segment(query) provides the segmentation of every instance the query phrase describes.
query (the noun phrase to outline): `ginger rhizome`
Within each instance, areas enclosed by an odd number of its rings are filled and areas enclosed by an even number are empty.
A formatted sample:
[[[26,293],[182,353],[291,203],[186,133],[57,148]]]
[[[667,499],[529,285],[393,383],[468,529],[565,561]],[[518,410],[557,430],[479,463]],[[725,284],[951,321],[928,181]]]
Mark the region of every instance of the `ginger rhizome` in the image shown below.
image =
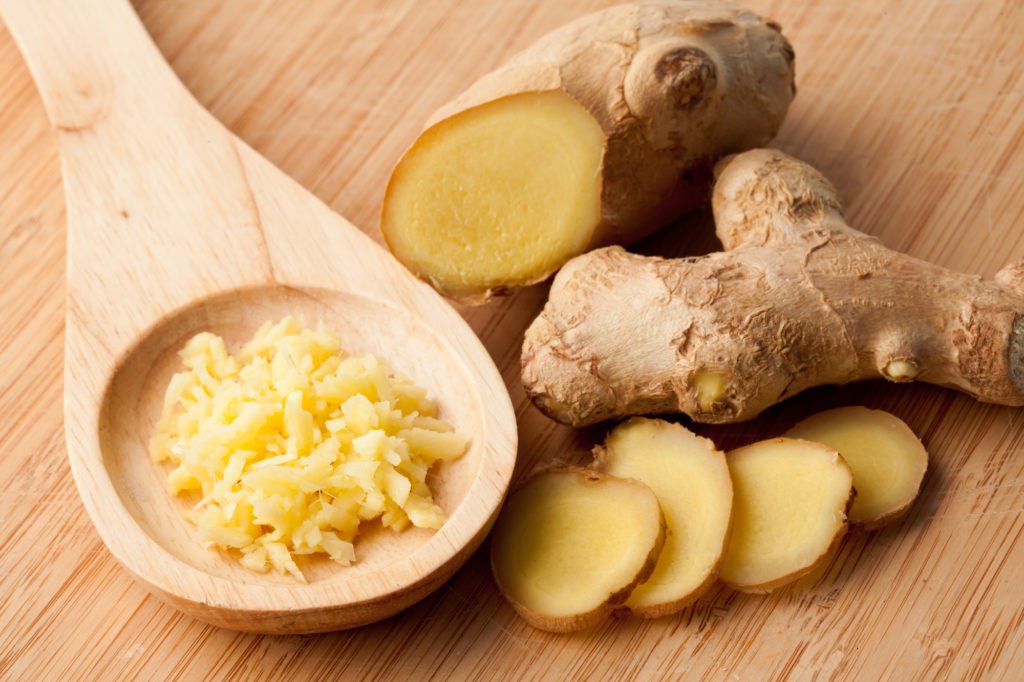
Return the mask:
[[[599,246],[635,241],[706,200],[712,162],[718,157],[764,144],[776,134],[794,93],[793,51],[774,23],[718,0],[695,0],[621,5],[587,15],[547,35],[437,111],[394,170],[384,198],[381,227],[386,243],[400,261],[444,294],[469,303],[481,303],[493,294],[546,279],[570,257]]]
[[[846,224],[835,188],[812,167],[774,150],[760,149],[740,154],[719,163],[712,203],[718,234],[726,251],[698,258],[666,259],[633,255],[616,246],[595,251],[569,261],[556,277],[546,307],[526,332],[522,358],[523,384],[536,405],[555,420],[578,426],[627,415],[682,412],[699,422],[726,423],[750,419],[768,407],[809,387],[881,377],[896,382],[918,380],[958,389],[982,401],[1013,406],[1024,404],[1024,267],[1008,265],[991,280],[955,272],[889,249]]]

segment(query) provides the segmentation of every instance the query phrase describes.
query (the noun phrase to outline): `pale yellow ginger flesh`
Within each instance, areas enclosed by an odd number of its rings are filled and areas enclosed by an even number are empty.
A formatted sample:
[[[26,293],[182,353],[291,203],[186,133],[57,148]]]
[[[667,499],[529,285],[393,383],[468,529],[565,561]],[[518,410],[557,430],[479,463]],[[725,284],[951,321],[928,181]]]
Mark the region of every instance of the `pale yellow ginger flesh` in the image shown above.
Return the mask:
[[[198,499],[186,517],[196,524],[198,539],[207,546],[240,551],[243,566],[262,573],[271,569],[305,580],[295,557],[322,553],[344,566],[356,560],[354,544],[361,522],[379,518],[384,527],[399,531],[410,525],[437,530],[445,521],[445,512],[434,502],[426,478],[433,463],[461,457],[468,441],[437,415],[437,405],[420,388],[373,356],[349,357],[342,349],[339,338],[323,325],[311,330],[290,316],[275,324],[267,322],[237,355],[230,355],[222,338],[208,332],[195,335],[180,353],[186,370],[174,376],[167,390],[163,414],[150,445],[152,457],[176,465],[168,474],[168,489],[174,495],[192,495]]]
[[[579,104],[561,91],[515,94],[455,115],[425,132],[400,162],[392,178],[382,219],[382,230],[390,248],[401,261],[451,297],[470,296],[477,292],[539,280],[587,245],[600,219],[601,168],[604,134],[595,119]]]
[[[902,420],[887,412],[856,406],[834,409],[816,414],[802,421],[784,435],[818,442],[838,450],[853,472],[853,484],[857,494],[849,512],[850,523],[875,527],[899,516],[909,507],[917,495],[928,465],[928,455],[920,440]]]
[[[628,598],[626,606],[633,612],[646,617],[658,617],[678,611],[690,604],[713,584],[729,530],[733,496],[732,485],[724,453],[717,450],[711,441],[699,437],[680,425],[655,419],[634,418],[614,428],[598,453],[601,470],[616,476],[635,479],[649,486],[657,495],[666,523],[666,538],[654,571],[648,580],[637,587]]]
[[[766,592],[804,576],[828,558],[831,550],[847,529],[846,510],[853,491],[853,476],[849,467],[835,450],[819,443],[787,438],[779,438],[752,444],[729,452],[727,458],[734,489],[733,526],[720,569],[720,579],[739,591]]]
[[[492,570],[498,586],[519,614],[536,628],[557,632],[577,630],[595,625],[626,599],[632,589],[650,574],[663,541],[663,519],[656,496],[648,487],[638,482],[580,469],[553,469],[537,475],[509,498],[492,536]]]

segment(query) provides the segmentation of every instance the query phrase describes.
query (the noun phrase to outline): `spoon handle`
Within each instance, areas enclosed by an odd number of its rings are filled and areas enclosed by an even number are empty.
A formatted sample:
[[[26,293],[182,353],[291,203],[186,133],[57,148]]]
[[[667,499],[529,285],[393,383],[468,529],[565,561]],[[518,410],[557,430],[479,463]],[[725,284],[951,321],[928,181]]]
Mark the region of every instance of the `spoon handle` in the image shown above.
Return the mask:
[[[52,124],[59,131],[72,132],[86,130],[120,106],[131,106],[138,113],[158,114],[169,102],[178,100],[187,93],[159,52],[127,0],[0,0],[0,13],[27,62]],[[145,99],[134,95],[139,92],[147,92]]]
[[[271,281],[275,278],[259,212],[241,155],[241,144],[194,100],[163,58],[127,0],[0,0],[0,12],[28,63],[58,137],[68,225],[68,345],[79,329],[103,324],[104,348],[89,351],[99,354],[116,353],[160,317],[207,294]]]

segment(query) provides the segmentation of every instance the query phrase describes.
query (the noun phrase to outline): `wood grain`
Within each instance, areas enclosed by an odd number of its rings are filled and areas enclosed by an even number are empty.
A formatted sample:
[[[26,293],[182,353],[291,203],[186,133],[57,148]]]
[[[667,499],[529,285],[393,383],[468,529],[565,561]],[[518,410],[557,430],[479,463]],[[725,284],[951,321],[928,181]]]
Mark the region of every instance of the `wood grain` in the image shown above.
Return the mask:
[[[921,497],[906,518],[891,529],[849,536],[826,572],[770,598],[740,595],[720,587],[680,616],[656,621],[624,621],[571,637],[529,630],[497,596],[481,551],[436,595],[389,621],[343,634],[281,638],[243,635],[202,625],[157,602],[129,579],[102,547],[75,493],[65,455],[61,425],[64,221],[55,141],[22,61],[6,33],[0,33],[0,371],[0,676],[15,679],[350,677],[642,679],[1018,679],[1024,662],[1024,452],[1024,412],[978,404],[940,388],[870,384],[813,391],[743,426],[697,429],[724,448],[782,431],[816,408],[862,403],[894,412],[921,435],[933,458]],[[796,48],[799,93],[776,145],[818,166],[840,188],[852,224],[915,256],[986,276],[1024,254],[1024,74],[1021,69],[1024,5],[1016,1],[748,0],[752,8],[778,18]],[[136,5],[147,27],[188,88],[230,129],[375,238],[380,198],[389,168],[433,108],[506,56],[554,26],[607,2],[585,0],[485,2],[370,0],[257,3],[247,0],[195,3],[149,0]],[[520,421],[519,477],[543,463],[579,461],[604,431],[558,428],[528,405],[517,382],[519,338],[545,297],[541,286],[466,315],[503,371]],[[646,253],[696,253],[715,248],[706,216],[696,216],[642,244]]]

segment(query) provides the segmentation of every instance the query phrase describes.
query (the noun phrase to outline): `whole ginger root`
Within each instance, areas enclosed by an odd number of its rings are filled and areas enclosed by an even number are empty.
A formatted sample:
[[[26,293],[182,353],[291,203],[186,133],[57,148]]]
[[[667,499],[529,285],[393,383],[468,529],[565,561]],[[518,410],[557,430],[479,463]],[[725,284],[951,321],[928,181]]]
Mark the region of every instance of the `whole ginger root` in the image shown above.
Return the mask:
[[[722,156],[766,144],[776,134],[794,95],[794,53],[777,24],[723,0],[656,0],[610,7],[584,16],[548,34],[476,83],[432,115],[427,126],[398,163],[386,188],[380,226],[387,246],[403,264],[446,296],[471,304],[547,278],[570,258],[597,247],[637,241],[683,213],[701,207],[707,199],[713,162]]]
[[[1009,265],[990,280],[958,273],[892,250],[846,224],[835,189],[815,168],[774,150],[756,149],[724,160],[717,166],[713,202],[717,233],[726,251],[702,257],[671,260],[634,255],[614,246],[571,259],[555,278],[547,306],[526,332],[522,358],[523,384],[536,405],[552,418],[575,427],[633,414],[684,413],[699,423],[728,423],[750,419],[770,406],[809,387],[881,377],[896,382],[918,380],[961,390],[984,402],[1015,406],[1024,404],[1024,265]]]

